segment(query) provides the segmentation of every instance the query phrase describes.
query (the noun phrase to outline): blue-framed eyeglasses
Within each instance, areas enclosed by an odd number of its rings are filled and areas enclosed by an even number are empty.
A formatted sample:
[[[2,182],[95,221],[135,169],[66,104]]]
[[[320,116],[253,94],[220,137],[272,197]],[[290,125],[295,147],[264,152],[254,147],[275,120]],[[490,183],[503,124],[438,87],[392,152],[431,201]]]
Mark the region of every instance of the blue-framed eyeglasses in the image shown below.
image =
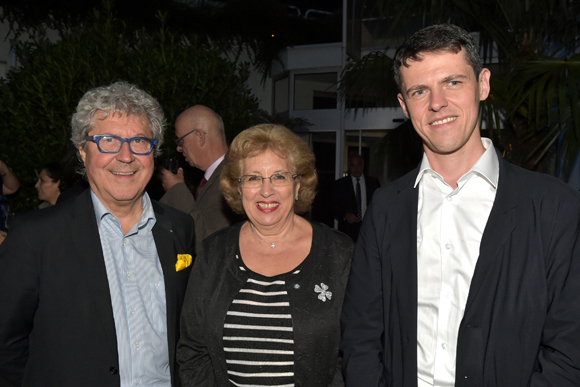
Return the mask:
[[[180,137],[175,139],[175,142],[177,146],[182,147],[183,145],[184,138],[189,135],[197,131],[200,131],[206,135],[208,133],[200,129],[195,129],[191,131]]]
[[[94,135],[92,136],[86,136],[84,140],[95,142],[100,152],[105,153],[118,153],[121,149],[124,142],[128,143],[131,153],[138,155],[149,155],[158,142],[157,140],[144,137],[121,138],[121,137],[113,135]]]

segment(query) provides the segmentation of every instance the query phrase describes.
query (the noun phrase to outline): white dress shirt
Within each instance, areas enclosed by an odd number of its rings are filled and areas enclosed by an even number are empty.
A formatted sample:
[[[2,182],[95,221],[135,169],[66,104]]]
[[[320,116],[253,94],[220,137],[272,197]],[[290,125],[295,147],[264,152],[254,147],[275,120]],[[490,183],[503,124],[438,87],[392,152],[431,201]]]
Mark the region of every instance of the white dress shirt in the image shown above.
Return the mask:
[[[225,154],[219,158],[206,170],[204,174],[204,177],[208,182],[211,177],[213,173],[224,159],[225,158]]]
[[[486,150],[469,172],[460,178],[455,189],[448,185],[441,176],[431,168],[425,154],[415,184],[419,188],[417,231],[418,298],[417,345],[418,387],[432,386],[445,387],[454,386],[458,329],[463,316],[470,285],[478,258],[482,236],[495,198],[499,174],[499,161],[491,140],[482,137],[482,142]]]

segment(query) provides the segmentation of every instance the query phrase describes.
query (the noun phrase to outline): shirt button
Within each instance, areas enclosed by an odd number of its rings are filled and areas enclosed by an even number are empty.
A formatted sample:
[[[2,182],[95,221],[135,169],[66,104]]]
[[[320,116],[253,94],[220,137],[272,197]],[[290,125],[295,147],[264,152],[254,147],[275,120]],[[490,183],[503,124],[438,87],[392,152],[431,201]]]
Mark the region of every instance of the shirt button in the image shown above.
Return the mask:
[[[442,343],[441,345],[442,349],[446,350],[447,348],[447,344],[446,343]]]
[[[138,343],[137,342],[135,346],[137,350],[138,349],[140,348],[140,344]]]
[[[448,251],[449,250],[451,249],[451,245],[447,243],[446,245],[445,243],[445,247]]]
[[[131,310],[132,314],[135,314],[136,310],[135,307],[131,307]]]
[[[445,295],[446,298],[449,299],[451,298],[451,293],[450,292],[446,292]]]
[[[132,277],[131,276],[130,272],[127,272],[126,277],[128,278]]]
[[[453,199],[453,197],[449,196],[448,195],[447,199],[450,203]]]
[[[136,384],[139,385],[141,384],[141,381],[138,379],[137,378]]]
[[[127,239],[124,239],[123,242],[124,245],[128,244],[127,243]]]

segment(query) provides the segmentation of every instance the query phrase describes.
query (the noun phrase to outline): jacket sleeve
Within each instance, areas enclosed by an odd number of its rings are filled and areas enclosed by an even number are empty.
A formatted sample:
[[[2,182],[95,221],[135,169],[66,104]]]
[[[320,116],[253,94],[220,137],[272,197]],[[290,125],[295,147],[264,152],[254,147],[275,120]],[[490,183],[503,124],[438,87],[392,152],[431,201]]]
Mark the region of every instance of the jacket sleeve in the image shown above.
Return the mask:
[[[546,211],[545,219],[551,219],[551,228],[545,231],[547,236],[548,250],[546,264],[546,271],[548,291],[548,307],[535,368],[530,381],[530,387],[550,386],[569,387],[580,385],[580,226],[580,199],[575,195],[573,199],[567,203],[561,202],[555,210]]]
[[[368,212],[372,216],[365,217],[357,242],[350,272],[341,319],[342,336],[341,341],[341,349],[343,356],[343,372],[346,385],[350,387],[368,387],[385,385],[383,380],[383,366],[381,361],[383,357],[382,338],[384,330],[383,317],[383,299],[382,268],[379,241],[376,236],[378,233],[375,214],[371,207]]]
[[[216,386],[217,384],[214,374],[207,340],[208,336],[206,323],[204,318],[209,295],[204,287],[208,280],[208,276],[217,275],[208,266],[207,254],[202,249],[193,266],[189,280],[181,315],[180,339],[177,346],[177,361],[180,367],[180,377],[183,387],[191,387]]]
[[[196,239],[196,249],[199,254],[197,246],[201,246],[201,243],[206,236],[205,233],[206,227],[203,215],[195,200],[193,195],[185,183],[178,183],[168,190],[160,200],[160,202],[190,215],[194,219]]]
[[[28,356],[28,342],[33,323],[34,316],[38,306],[39,279],[38,266],[36,259],[39,255],[33,251],[33,243],[29,242],[35,238],[25,233],[22,227],[18,227],[18,222],[14,222],[5,241],[0,246],[0,303],[1,307],[0,320],[0,386],[6,387],[13,386],[21,386],[24,370]]]

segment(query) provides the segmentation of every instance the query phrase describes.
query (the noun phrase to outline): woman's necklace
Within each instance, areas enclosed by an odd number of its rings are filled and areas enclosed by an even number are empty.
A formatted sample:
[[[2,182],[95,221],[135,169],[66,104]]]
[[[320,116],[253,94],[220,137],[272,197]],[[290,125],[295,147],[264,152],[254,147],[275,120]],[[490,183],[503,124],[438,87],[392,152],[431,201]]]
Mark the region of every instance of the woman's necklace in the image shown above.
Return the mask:
[[[271,248],[275,248],[275,245],[280,242],[284,239],[289,235],[291,234],[295,227],[296,223],[296,215],[294,218],[294,223],[292,229],[285,235],[280,239],[277,241],[273,242],[269,242],[265,240],[258,236],[256,232],[254,231],[253,226],[251,222],[249,222],[250,228],[255,237],[262,241],[266,243],[269,243]]]

